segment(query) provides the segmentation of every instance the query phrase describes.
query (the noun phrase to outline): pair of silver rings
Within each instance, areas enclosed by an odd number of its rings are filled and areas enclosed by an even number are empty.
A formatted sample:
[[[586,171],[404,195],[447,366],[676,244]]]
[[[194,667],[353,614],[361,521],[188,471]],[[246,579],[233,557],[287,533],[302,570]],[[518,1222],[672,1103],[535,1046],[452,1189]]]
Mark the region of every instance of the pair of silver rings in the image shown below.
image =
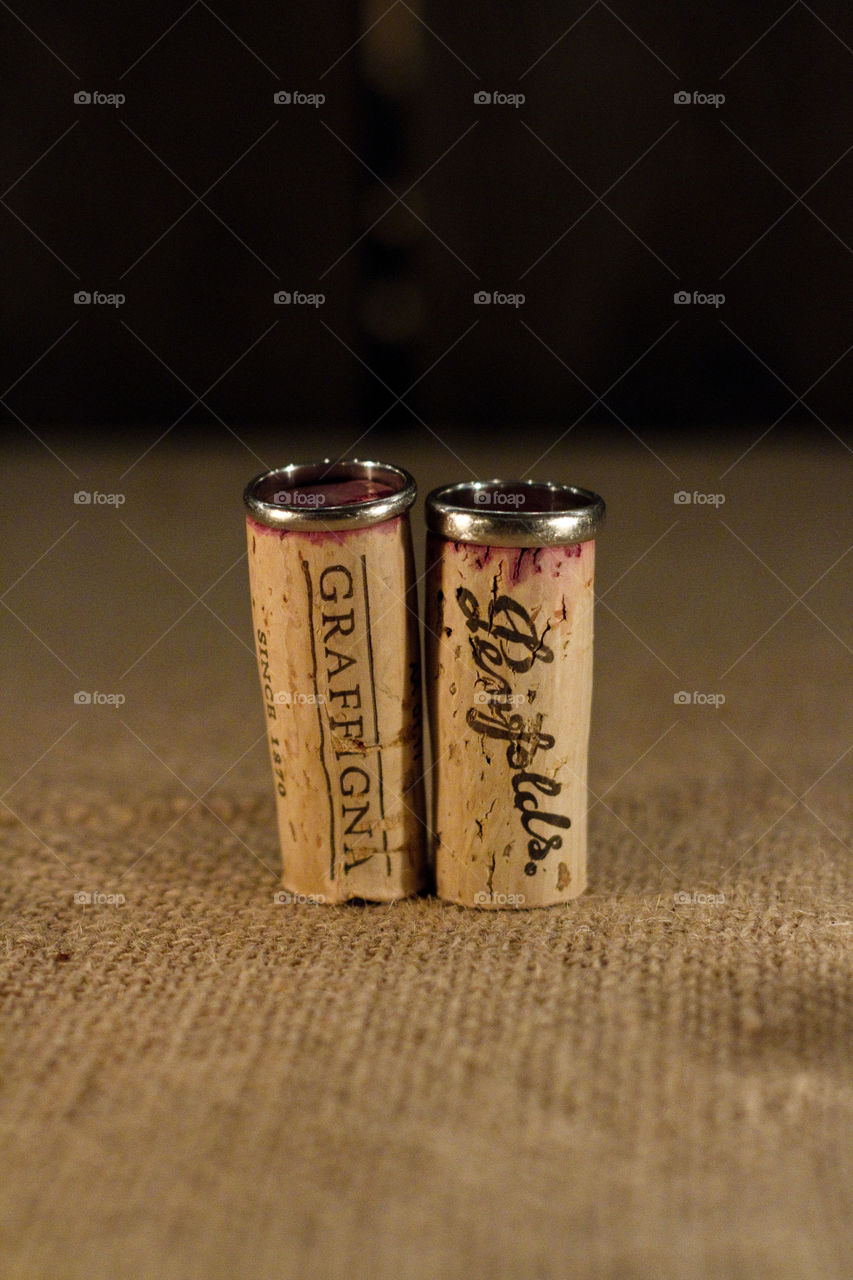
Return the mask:
[[[461,482],[431,490],[425,502],[428,529],[450,540],[489,546],[540,547],[584,542],[594,538],[605,517],[605,504],[599,496],[588,490],[556,482],[492,479]],[[257,523],[282,531],[340,531],[364,528],[405,513],[413,505],[417,493],[415,479],[402,468],[374,461],[353,459],[333,461],[325,458],[322,462],[293,464],[265,472],[251,480],[244,493],[244,503]],[[385,490],[377,496],[351,501],[307,501],[310,496],[319,499],[324,488],[360,482],[371,488]],[[304,493],[306,501],[294,500]]]

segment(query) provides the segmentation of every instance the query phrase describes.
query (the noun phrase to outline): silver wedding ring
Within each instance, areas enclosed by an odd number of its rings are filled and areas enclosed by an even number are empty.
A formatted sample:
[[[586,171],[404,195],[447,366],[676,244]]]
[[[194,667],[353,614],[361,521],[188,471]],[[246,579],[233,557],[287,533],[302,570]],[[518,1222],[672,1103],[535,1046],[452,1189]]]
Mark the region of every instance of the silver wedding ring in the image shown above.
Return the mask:
[[[265,526],[282,530],[339,531],[369,527],[407,511],[416,499],[416,483],[406,470],[392,465],[368,460],[345,459],[334,462],[326,459],[320,462],[291,464],[262,473],[249,482],[244,492],[244,503],[254,519]],[[367,500],[338,503],[322,500],[317,488],[358,480],[389,487],[390,492]]]
[[[529,548],[581,543],[594,538],[605,518],[605,503],[599,496],[588,490],[554,482],[523,480],[504,481],[495,479],[460,483],[435,489],[426,497],[426,519],[430,530],[450,540],[487,546]]]

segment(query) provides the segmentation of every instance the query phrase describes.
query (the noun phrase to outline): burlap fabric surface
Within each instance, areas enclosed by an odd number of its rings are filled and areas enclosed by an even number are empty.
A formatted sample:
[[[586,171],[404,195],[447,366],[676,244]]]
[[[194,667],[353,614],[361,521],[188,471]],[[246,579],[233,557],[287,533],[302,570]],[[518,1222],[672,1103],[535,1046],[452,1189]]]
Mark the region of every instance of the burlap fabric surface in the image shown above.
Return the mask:
[[[617,451],[564,443],[535,471],[594,487],[610,502],[609,524],[599,543],[596,678],[591,766],[590,890],[577,904],[531,913],[476,913],[425,899],[388,906],[276,905],[278,850],[249,615],[239,491],[260,463],[235,444],[205,455],[166,440],[121,480],[139,450],[69,455],[76,479],[37,447],[10,461],[3,517],[5,560],[2,843],[4,848],[2,1274],[9,1277],[568,1277],[844,1277],[853,1263],[851,1153],[850,644],[849,455],[829,438],[808,453],[768,439],[720,479],[741,448],[701,454],[659,449],[673,476],[633,440]],[[392,449],[371,448],[415,470],[422,488],[466,474],[439,450]],[[516,470],[511,447],[457,446],[475,471],[489,475]],[[317,453],[315,441],[254,441],[264,463]],[[124,505],[73,505],[73,490],[125,493]],[[678,491],[725,494],[725,505],[673,502]],[[78,692],[122,693],[124,704],[74,704]],[[76,893],[122,896],[120,904],[75,904]]]

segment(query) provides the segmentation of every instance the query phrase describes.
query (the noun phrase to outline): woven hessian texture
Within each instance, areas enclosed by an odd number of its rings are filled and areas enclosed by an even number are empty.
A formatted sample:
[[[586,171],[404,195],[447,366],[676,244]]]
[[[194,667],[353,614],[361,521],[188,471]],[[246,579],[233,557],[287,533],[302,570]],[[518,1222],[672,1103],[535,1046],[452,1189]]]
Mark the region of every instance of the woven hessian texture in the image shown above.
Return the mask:
[[[12,461],[13,489],[55,498],[53,515],[3,514],[8,586],[73,523],[81,521],[10,594],[0,624],[9,692],[3,708],[3,1032],[2,1275],[29,1279],[387,1277],[842,1278],[853,1266],[851,998],[850,569],[840,561],[801,605],[760,638],[796,597],[807,590],[850,544],[850,519],[836,479],[845,454],[830,444],[806,456],[764,445],[719,482],[726,458],[666,454],[680,484],[635,446],[618,453],[557,454],[538,471],[599,489],[611,506],[599,553],[589,892],[575,904],[535,912],[475,913],[432,900],[336,908],[274,903],[278,852],[242,553],[241,485],[258,466],[237,448],[194,459],[164,445],[128,480],[122,509],[75,511],[65,477],[34,451]],[[671,492],[678,487],[727,490],[719,511],[676,506]],[[457,478],[452,468],[410,453],[395,457],[428,484]],[[93,454],[85,476],[104,491],[129,460]],[[836,496],[790,538],[793,485],[809,510],[820,492]],[[122,707],[73,705],[78,688],[123,692]],[[725,705],[674,704],[678,689],[726,693]],[[76,905],[76,892],[123,895],[123,904]],[[199,513],[180,505],[180,493],[202,484]],[[491,455],[486,473],[512,470],[512,454]],[[267,462],[286,460],[273,442],[260,450]]]

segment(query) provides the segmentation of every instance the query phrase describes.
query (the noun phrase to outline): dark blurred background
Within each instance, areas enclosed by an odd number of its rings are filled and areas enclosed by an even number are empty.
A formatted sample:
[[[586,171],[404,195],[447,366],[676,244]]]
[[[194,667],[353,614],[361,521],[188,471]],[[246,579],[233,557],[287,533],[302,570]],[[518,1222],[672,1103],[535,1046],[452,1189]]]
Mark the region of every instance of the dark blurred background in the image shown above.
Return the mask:
[[[465,431],[523,424],[562,429],[580,420],[617,433],[686,430],[847,435],[853,366],[850,298],[853,281],[853,12],[839,0],[704,6],[634,0],[475,6],[406,0],[279,6],[266,0],[49,4],[2,5],[2,233],[3,255],[2,410],[13,438],[34,432],[51,447],[72,432],[111,439],[122,431],[147,448],[167,429],[179,439],[249,432],[254,425],[347,423],[383,435],[455,423]]]

